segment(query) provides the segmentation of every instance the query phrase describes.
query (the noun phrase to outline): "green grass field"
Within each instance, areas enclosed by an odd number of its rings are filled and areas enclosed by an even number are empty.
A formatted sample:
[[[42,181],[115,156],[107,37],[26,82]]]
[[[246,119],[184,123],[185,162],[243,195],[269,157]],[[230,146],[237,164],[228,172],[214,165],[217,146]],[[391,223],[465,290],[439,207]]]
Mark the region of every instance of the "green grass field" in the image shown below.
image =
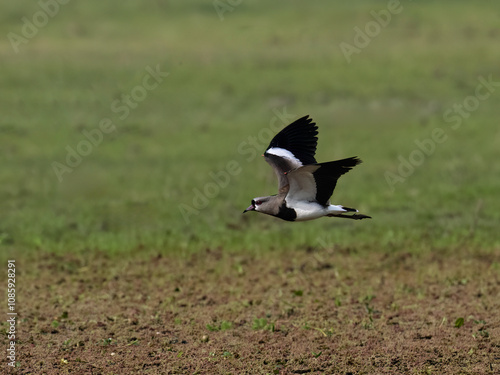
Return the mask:
[[[237,256],[256,256],[262,261],[318,250],[331,254],[334,249],[349,249],[357,254],[410,254],[419,258],[441,253],[443,262],[456,253],[489,257],[498,281],[500,204],[500,131],[498,127],[500,91],[500,5],[490,1],[479,4],[465,1],[403,1],[384,27],[372,13],[388,12],[387,1],[238,2],[166,1],[144,2],[114,0],[105,2],[71,2],[59,5],[45,21],[39,3],[12,3],[0,5],[0,101],[2,109],[0,119],[0,259],[27,260],[36,268],[40,259],[99,259],[129,260],[158,255],[181,259],[213,249]],[[359,155],[364,162],[341,179],[331,201],[358,209],[374,219],[357,222],[327,219],[292,224],[262,215],[241,213],[253,197],[276,193],[277,184],[273,172],[260,156],[277,130],[308,113],[319,126],[318,162]],[[341,50],[346,43],[357,48],[347,59]],[[457,275],[464,263],[454,260]],[[367,27],[370,36],[356,36]],[[213,4],[226,4],[218,12]],[[26,21],[45,25],[27,26]]]
[[[36,251],[77,252],[90,248],[118,254],[141,246],[163,252],[178,252],[216,246],[245,250],[311,246],[325,235],[331,243],[370,244],[382,250],[403,246],[416,249],[469,243],[489,247],[499,246],[496,226],[500,218],[500,201],[496,199],[499,175],[498,91],[494,92],[455,130],[443,118],[445,111],[473,94],[480,76],[500,81],[499,50],[493,47],[498,40],[498,8],[472,7],[466,2],[402,4],[403,12],[393,15],[390,23],[348,64],[338,45],[343,42],[353,44],[355,26],[362,27],[373,19],[369,11],[385,9],[386,3],[363,2],[350,6],[317,1],[307,6],[298,2],[287,6],[243,3],[220,19],[212,6],[200,2],[142,5],[129,1],[105,5],[75,4],[61,5],[59,13],[15,54],[7,38],[2,39],[1,99],[3,106],[0,128],[2,135],[2,245],[14,253]],[[285,112],[293,119],[309,113],[320,126],[318,160],[326,161],[358,154],[365,163],[343,178],[333,199],[373,215],[373,221],[348,223],[331,220],[289,225],[267,217],[240,215],[252,197],[275,192],[276,186],[273,173],[262,159],[238,152],[238,146],[252,136],[263,134],[259,156],[271,138],[262,129],[285,124],[274,114]],[[447,138],[403,183],[387,184],[385,172],[397,172],[399,154],[406,159],[416,147],[414,141],[429,138],[436,127],[442,128]],[[51,163],[65,163],[68,146],[74,149],[84,138],[82,131],[96,129],[103,118],[110,118],[116,126],[72,172],[64,173],[60,183]],[[192,205],[194,187],[201,190],[212,181],[209,172],[218,173],[233,159],[242,170],[186,224],[178,204]],[[141,84],[148,67],[158,66],[169,75],[124,117],[124,111],[115,111],[110,107]],[[36,6],[9,5],[2,13],[2,35],[22,32],[21,14],[32,15],[39,10]]]

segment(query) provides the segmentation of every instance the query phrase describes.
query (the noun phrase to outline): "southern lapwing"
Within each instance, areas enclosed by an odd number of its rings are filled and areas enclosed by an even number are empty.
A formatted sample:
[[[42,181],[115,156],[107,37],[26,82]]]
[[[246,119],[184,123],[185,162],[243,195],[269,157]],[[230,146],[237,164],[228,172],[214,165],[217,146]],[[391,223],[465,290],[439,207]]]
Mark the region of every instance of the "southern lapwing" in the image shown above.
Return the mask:
[[[334,190],[339,177],[349,171],[355,166],[362,162],[358,157],[352,157],[340,160],[322,163],[317,163],[314,157],[317,145],[317,127],[309,116],[304,116],[287,126],[274,137],[263,155],[265,159],[273,168],[278,178],[279,184],[279,191],[277,195],[253,198],[250,206],[243,212],[254,211],[274,216],[289,221],[302,221],[315,219],[324,216],[346,218],[358,220],[372,217],[356,213],[358,210],[340,205],[331,205],[329,200]]]

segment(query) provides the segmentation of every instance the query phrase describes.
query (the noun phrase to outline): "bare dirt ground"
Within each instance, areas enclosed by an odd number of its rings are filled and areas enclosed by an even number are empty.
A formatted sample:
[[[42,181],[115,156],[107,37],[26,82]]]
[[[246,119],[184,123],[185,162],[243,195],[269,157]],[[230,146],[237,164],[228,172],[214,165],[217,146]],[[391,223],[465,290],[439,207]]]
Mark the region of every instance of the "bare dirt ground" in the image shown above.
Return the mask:
[[[243,252],[229,254],[219,249],[184,257],[157,256],[115,259],[99,253],[85,257],[44,255],[35,260],[17,260],[17,305],[19,314],[17,327],[16,368],[8,368],[4,353],[0,373],[39,374],[495,374],[500,373],[500,260],[496,252],[464,249],[444,250],[437,249],[418,255],[398,251],[387,254],[344,248],[312,250],[247,255]],[[7,347],[6,325],[4,321],[0,337],[3,347]]]

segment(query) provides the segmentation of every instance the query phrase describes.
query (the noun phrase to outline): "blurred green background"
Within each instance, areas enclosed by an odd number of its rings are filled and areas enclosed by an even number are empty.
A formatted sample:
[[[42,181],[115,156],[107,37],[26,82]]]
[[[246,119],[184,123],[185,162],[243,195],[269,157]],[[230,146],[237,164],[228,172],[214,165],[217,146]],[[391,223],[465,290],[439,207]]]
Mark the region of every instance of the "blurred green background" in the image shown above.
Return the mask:
[[[0,16],[0,160],[0,243],[8,256],[41,251],[64,253],[96,250],[116,254],[139,251],[180,254],[215,247],[237,251],[260,251],[339,245],[383,251],[419,251],[444,246],[477,246],[494,249],[499,247],[500,192],[500,87],[491,85],[488,98],[476,99],[476,90],[482,78],[500,82],[500,3],[492,1],[402,1],[385,27],[376,18],[388,13],[387,1],[188,1],[110,1],[102,2],[2,2]],[[374,219],[355,222],[327,218],[303,223],[288,223],[265,215],[241,214],[253,197],[275,193],[277,183],[272,171],[261,156],[273,131],[308,113],[319,124],[318,162],[358,155],[364,162],[340,180],[332,202],[357,208]],[[414,166],[399,183],[387,183],[418,148],[415,142],[430,139],[436,128],[441,128],[446,139],[420,160],[418,150],[413,156]],[[103,119],[110,119],[115,128],[92,147],[85,149],[85,132],[96,132]],[[57,176],[53,164],[66,165],[68,150],[79,148],[85,154],[76,167]],[[143,88],[150,69],[168,73],[154,89]],[[222,175],[230,161],[238,170],[214,190],[212,173]],[[209,197],[202,207],[192,202],[197,189],[204,194],[208,186]],[[470,108],[452,122],[444,117],[457,110],[459,104]],[[347,59],[342,52],[342,42],[359,49]],[[260,148],[244,143],[257,136]],[[372,37],[359,37],[359,30],[371,33]]]

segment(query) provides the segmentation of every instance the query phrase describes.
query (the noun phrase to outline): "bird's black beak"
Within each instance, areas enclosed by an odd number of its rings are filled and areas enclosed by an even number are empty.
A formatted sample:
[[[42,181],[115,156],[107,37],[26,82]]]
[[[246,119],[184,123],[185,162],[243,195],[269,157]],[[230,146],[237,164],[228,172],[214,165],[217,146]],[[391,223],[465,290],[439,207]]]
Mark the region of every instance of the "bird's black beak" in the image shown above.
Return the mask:
[[[246,209],[242,212],[245,213],[249,211],[253,211],[255,210],[255,206],[253,204],[251,205]]]

